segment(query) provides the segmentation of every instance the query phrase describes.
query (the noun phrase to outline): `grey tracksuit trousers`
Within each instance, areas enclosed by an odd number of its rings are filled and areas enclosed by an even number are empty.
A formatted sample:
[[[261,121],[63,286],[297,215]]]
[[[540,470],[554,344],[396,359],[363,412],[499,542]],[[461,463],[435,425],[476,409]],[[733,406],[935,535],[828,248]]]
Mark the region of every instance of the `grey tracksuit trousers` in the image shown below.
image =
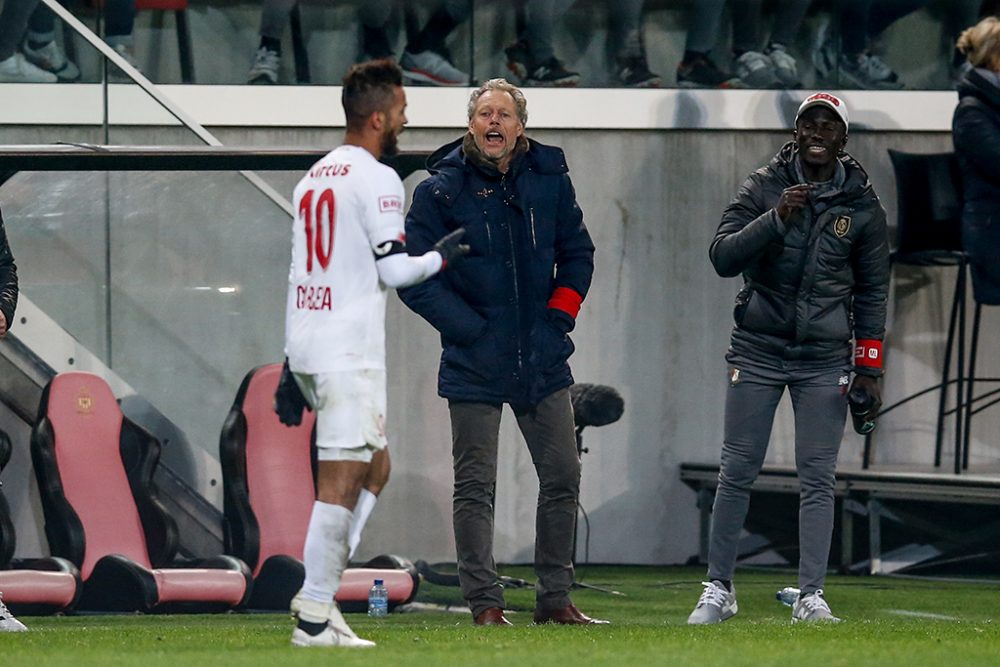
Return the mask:
[[[729,385],[726,398],[724,436],[718,486],[714,504],[709,553],[709,578],[728,581],[733,579],[739,537],[748,511],[751,487],[764,461],[776,408],[786,387],[790,392],[794,413],[796,466],[800,484],[799,541],[800,546],[799,587],[805,594],[823,587],[830,551],[834,517],[834,486],[836,461],[845,426],[847,407],[846,394],[850,372],[848,363],[818,368],[800,361],[749,360],[730,353]]]

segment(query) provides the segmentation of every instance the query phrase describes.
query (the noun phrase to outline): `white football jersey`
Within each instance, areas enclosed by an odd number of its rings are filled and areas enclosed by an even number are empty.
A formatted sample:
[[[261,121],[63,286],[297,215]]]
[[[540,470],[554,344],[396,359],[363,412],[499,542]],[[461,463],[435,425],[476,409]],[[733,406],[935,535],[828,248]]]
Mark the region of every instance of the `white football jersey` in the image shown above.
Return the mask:
[[[285,351],[292,371],[304,373],[320,373],[348,370],[385,368],[385,317],[387,288],[380,282],[375,263],[374,248],[386,242],[404,239],[404,188],[396,172],[361,147],[345,145],[334,149],[314,165],[295,187],[293,201],[296,213],[293,225],[293,242],[286,313]]]

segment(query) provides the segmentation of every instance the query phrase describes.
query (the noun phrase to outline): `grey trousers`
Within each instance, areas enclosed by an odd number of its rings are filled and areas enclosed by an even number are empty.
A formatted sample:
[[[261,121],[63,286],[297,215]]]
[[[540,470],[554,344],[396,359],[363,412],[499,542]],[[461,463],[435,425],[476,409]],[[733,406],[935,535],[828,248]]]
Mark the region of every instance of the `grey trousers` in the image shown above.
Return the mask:
[[[534,562],[537,606],[546,609],[560,608],[570,603],[569,592],[574,580],[572,553],[581,468],[576,446],[573,416],[568,389],[553,392],[530,410],[515,410],[519,428],[527,444],[539,481]],[[463,594],[474,616],[491,607],[504,607],[505,603],[493,556],[494,510],[501,405],[450,401],[449,406],[452,426],[454,477],[453,515],[459,577]]]
[[[709,579],[731,580],[735,569],[738,541],[749,507],[750,490],[764,461],[776,408],[785,388],[789,389],[794,411],[796,466],[800,484],[799,536],[800,553],[799,587],[805,594],[823,587],[830,551],[834,518],[834,486],[836,461],[845,426],[847,407],[846,394],[849,370],[842,365],[823,369],[806,369],[786,362],[773,367],[749,366],[730,358],[730,383],[726,398],[724,436],[718,486],[714,504],[709,552]]]

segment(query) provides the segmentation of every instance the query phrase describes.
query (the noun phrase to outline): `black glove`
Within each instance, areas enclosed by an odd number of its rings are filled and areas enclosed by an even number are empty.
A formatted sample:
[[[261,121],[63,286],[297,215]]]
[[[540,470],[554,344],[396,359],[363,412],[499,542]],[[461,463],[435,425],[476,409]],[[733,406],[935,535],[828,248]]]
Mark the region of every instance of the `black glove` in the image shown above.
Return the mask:
[[[882,404],[877,378],[863,375],[855,375],[854,379],[848,394],[848,401],[853,423],[853,428],[858,434],[866,435],[875,429],[877,416]]]
[[[443,261],[442,266],[442,270],[448,266],[453,266],[470,252],[470,246],[466,244],[461,244],[460,241],[463,237],[465,233],[465,228],[458,228],[440,239],[433,245],[433,250],[438,252],[441,256]]]
[[[285,358],[274,399],[274,409],[281,423],[287,426],[297,426],[301,424],[304,409],[311,409],[306,400],[290,369],[287,358]]]
[[[547,312],[547,319],[558,329],[564,333],[569,333],[575,328],[575,319],[569,313],[557,308],[549,308]]]

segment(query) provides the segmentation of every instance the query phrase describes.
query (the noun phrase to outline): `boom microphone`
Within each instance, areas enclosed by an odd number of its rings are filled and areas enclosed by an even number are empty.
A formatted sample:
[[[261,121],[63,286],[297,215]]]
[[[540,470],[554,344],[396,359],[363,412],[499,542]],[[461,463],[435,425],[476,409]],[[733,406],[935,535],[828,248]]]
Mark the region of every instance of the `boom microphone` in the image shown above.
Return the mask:
[[[575,424],[579,429],[588,426],[602,426],[616,422],[622,416],[624,409],[624,400],[617,390],[609,386],[587,383],[576,383],[569,388]]]

